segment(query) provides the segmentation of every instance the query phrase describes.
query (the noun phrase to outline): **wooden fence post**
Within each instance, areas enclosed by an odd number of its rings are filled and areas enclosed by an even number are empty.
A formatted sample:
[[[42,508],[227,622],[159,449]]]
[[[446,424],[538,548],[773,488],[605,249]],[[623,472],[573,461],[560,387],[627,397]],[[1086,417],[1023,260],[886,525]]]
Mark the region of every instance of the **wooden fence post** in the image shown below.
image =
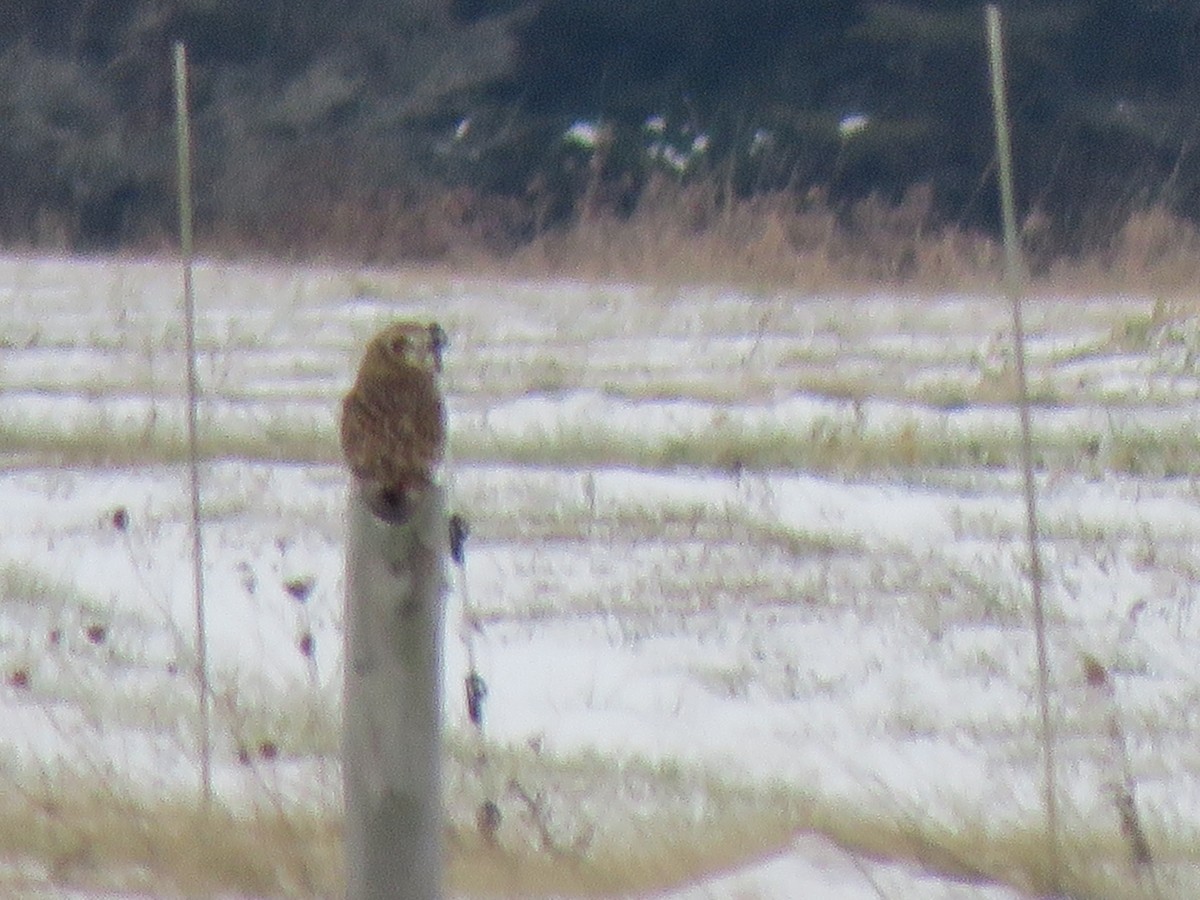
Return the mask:
[[[347,900],[435,900],[440,897],[442,809],[441,786],[442,627],[448,535],[444,494],[439,486],[408,495],[399,516],[379,516],[356,481],[349,500],[348,523],[343,749]]]

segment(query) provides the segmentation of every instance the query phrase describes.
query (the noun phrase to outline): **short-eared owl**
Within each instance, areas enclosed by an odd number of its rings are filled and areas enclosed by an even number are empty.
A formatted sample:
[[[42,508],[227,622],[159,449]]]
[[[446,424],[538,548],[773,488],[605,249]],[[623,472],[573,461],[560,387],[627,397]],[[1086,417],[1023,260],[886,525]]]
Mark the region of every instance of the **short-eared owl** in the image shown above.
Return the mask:
[[[340,433],[342,451],[352,472],[372,493],[382,493],[393,504],[402,500],[408,491],[428,486],[444,452],[445,414],[437,383],[446,336],[440,325],[401,321],[388,326],[371,340],[362,359],[354,386],[343,400]]]

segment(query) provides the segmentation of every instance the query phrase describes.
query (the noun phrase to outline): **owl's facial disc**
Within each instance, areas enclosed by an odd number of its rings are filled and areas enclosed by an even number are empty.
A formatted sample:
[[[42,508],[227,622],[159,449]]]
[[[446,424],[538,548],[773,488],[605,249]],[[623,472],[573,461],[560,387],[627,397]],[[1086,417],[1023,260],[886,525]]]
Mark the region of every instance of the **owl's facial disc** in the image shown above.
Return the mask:
[[[405,322],[398,323],[386,331],[381,337],[380,349],[390,359],[401,365],[438,369],[438,351],[434,344],[438,336],[429,326]]]

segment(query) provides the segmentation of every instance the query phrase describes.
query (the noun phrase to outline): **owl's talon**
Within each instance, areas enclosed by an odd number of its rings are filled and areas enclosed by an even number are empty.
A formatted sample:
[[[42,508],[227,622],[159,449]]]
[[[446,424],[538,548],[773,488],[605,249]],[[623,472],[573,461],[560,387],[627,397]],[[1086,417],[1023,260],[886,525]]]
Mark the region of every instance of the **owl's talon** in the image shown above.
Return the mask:
[[[376,487],[364,490],[363,494],[368,507],[377,518],[389,524],[403,524],[410,518],[411,508],[407,492],[402,488],[382,488]]]

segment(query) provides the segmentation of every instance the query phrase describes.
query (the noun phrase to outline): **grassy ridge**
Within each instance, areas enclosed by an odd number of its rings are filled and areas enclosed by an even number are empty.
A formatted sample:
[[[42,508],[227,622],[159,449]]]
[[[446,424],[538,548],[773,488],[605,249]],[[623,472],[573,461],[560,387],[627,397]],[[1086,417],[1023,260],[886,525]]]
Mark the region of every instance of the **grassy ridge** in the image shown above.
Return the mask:
[[[921,415],[902,415],[868,426],[841,414],[822,415],[795,425],[746,423],[727,415],[725,427],[697,427],[667,436],[615,430],[600,421],[563,421],[518,434],[499,432],[484,427],[451,429],[450,451],[458,464],[513,464],[562,468],[625,467],[657,472],[685,468],[725,472],[794,470],[818,473],[866,475],[912,470],[974,468],[1011,469],[1017,464],[1019,445],[1015,416],[984,418],[932,411]],[[1200,475],[1194,423],[1188,418],[1163,416],[1158,422],[1117,426],[1104,422],[1038,429],[1035,463],[1040,470],[1075,468],[1098,474],[1104,472],[1170,477]],[[54,465],[94,467],[181,463],[187,458],[184,434],[157,425],[151,430],[127,423],[42,428],[38,422],[14,426],[0,422],[0,454],[9,468]],[[341,460],[334,436],[325,424],[292,424],[280,418],[200,431],[200,452],[203,459],[331,465]]]

